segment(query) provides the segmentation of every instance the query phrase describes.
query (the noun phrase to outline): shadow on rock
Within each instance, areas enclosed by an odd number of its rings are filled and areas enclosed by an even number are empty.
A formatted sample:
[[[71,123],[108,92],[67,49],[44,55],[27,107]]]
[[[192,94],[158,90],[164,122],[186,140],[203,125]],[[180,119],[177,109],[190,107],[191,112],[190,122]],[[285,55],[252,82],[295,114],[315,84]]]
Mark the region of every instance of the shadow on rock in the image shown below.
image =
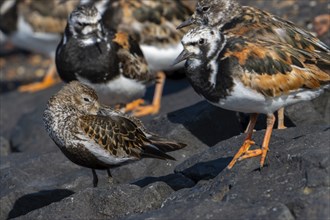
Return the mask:
[[[221,158],[209,161],[196,163],[192,166],[182,171],[175,171],[181,173],[183,173],[182,174],[195,182],[197,182],[201,180],[207,180],[212,179],[225,169],[232,159],[232,157],[228,157],[224,158]]]
[[[132,183],[132,184],[136,185],[140,187],[144,187],[150,184],[157,182],[164,182],[174,190],[176,191],[185,188],[190,188],[194,186],[195,184],[195,182],[183,175],[178,173],[179,174],[170,174],[165,176],[157,177],[147,177]]]
[[[267,116],[264,114],[259,114],[258,117],[258,119],[255,126],[255,130],[259,130],[266,129],[267,121]],[[238,113],[240,118],[239,121],[240,121],[243,128],[246,128],[248,125],[250,117],[250,114],[242,113]],[[296,127],[295,123],[291,120],[288,116],[284,115],[284,119],[285,125],[287,128],[292,127]],[[278,119],[278,115],[276,111],[274,114],[276,118],[274,128],[277,128]]]
[[[191,106],[172,112],[168,116],[168,120],[174,123],[182,124],[196,137],[208,146],[212,146],[223,140],[227,139],[233,136],[240,134],[242,130],[242,128],[237,115],[235,112],[226,110],[213,106],[205,101],[201,101]]]
[[[185,89],[190,86],[190,85],[187,80],[179,79],[166,79],[166,80],[163,91],[163,97],[169,95],[177,93]],[[154,93],[155,86],[152,86],[148,87],[146,92],[145,97],[147,100],[152,101]]]
[[[8,219],[14,218],[19,216],[24,215],[32,211],[48,205],[54,202],[57,202],[73,194],[74,194],[74,192],[70,190],[62,189],[56,189],[54,190],[46,190],[40,191],[36,193],[28,194],[21,197],[14,203],[13,209],[9,212],[8,217]]]

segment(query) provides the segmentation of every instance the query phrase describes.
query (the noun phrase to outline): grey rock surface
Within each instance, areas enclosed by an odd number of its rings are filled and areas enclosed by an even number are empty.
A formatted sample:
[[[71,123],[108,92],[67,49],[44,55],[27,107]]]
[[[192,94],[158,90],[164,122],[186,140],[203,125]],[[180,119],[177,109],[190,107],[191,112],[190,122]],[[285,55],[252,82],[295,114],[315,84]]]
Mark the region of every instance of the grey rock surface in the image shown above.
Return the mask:
[[[320,219],[330,219],[330,95],[329,91],[313,101],[296,104],[285,109],[286,130],[274,130],[264,168],[259,170],[259,157],[238,162],[231,171],[225,168],[241,145],[245,137],[243,133],[248,121],[248,115],[228,111],[212,106],[196,94],[185,79],[166,81],[160,114],[141,118],[146,127],[155,133],[187,144],[186,148],[170,153],[177,161],[165,161],[146,159],[111,170],[115,182],[109,183],[106,171],[97,171],[99,178],[99,188],[92,188],[92,174],[90,170],[73,164],[63,155],[45,131],[42,121],[42,114],[48,99],[62,87],[63,83],[46,90],[32,94],[12,92],[0,94],[0,219],[107,219],[142,220],[147,219],[160,220],[249,219],[291,220]],[[315,16],[328,12],[328,2],[323,0],[312,1],[304,0],[295,1],[263,0],[240,0],[241,4],[256,6],[293,21],[300,26],[310,26]],[[263,139],[265,124],[265,116],[260,115],[253,138],[259,148]],[[153,91],[152,87],[147,90],[147,100],[151,103]],[[116,104],[116,97],[111,97],[111,102]],[[330,41],[328,36],[325,41]]]
[[[215,146],[191,157],[176,167],[175,172],[180,173],[194,180],[197,184],[193,187],[180,190],[173,193],[165,200],[161,209],[156,210],[139,215],[130,216],[125,219],[193,219],[328,219],[330,210],[330,181],[328,173],[330,168],[329,142],[330,138],[330,127],[324,126],[307,126],[303,127],[291,128],[285,130],[276,130],[273,134],[265,168],[259,170],[259,158],[244,160],[236,164],[231,171],[225,168],[231,158],[242,142],[244,135],[240,135],[221,142]],[[254,140],[258,143],[262,141],[263,132],[259,131],[254,134]]]
[[[187,147],[181,150],[169,153],[178,161],[165,161],[146,159],[111,170],[116,183],[108,184],[106,172],[99,170],[99,188],[92,188],[92,175],[90,170],[76,165],[70,162],[43,131],[43,126],[38,118],[42,114],[43,106],[37,106],[29,113],[25,113],[19,116],[17,122],[22,129],[12,128],[12,141],[20,152],[1,157],[0,172],[1,182],[0,203],[1,219],[11,218],[24,219],[61,219],[65,218],[98,219],[220,219],[232,218],[241,219],[304,219],[304,215],[313,218],[328,217],[330,180],[327,174],[330,168],[329,159],[329,130],[324,121],[319,121],[319,126],[306,119],[306,115],[316,115],[321,119],[318,111],[312,111],[312,106],[300,108],[301,117],[295,112],[300,124],[296,127],[274,131],[265,167],[259,171],[258,158],[241,161],[230,171],[225,168],[242,143],[245,135],[240,133],[244,127],[236,113],[216,108],[197,97],[180,109],[171,106],[174,97],[183,97],[194,92],[188,87],[175,94],[166,95],[163,100],[166,112],[154,118],[144,118],[144,123],[150,130],[166,137],[187,143]],[[261,130],[254,133],[254,139],[259,147],[265,131]],[[21,135],[15,136],[15,131]],[[49,99],[46,94],[44,100]],[[23,129],[25,125],[29,129]]]

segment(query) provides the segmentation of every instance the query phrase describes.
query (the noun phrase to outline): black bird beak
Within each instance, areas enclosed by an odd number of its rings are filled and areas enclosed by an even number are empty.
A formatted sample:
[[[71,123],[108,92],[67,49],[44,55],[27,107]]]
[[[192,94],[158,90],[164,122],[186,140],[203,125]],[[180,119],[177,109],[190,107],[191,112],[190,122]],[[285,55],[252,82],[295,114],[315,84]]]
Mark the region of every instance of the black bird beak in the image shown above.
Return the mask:
[[[177,27],[176,29],[180,29],[184,27],[188,26],[194,23],[195,21],[196,20],[192,17],[190,17],[190,18],[182,23],[178,26]]]
[[[190,55],[191,57],[191,53],[186,50],[183,50],[174,61],[172,65],[173,66],[181,62],[182,61],[186,60]]]

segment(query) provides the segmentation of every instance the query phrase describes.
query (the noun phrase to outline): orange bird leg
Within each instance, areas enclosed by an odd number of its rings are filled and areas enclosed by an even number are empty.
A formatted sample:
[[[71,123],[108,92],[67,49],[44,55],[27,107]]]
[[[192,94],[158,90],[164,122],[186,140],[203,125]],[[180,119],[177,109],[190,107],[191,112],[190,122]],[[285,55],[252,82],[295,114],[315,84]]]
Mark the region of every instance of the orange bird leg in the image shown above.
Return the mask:
[[[36,92],[45,89],[54,85],[60,81],[56,73],[56,68],[54,63],[52,63],[42,81],[21,86],[17,89],[21,92]]]
[[[262,149],[259,149],[248,151],[242,156],[238,159],[239,161],[245,159],[258,156],[261,155],[260,166],[261,167],[263,167],[265,161],[266,155],[268,151],[269,147],[269,143],[271,136],[273,128],[275,121],[275,116],[272,114],[271,114],[267,116],[267,126],[266,131],[263,142],[262,147]]]
[[[260,163],[260,167],[263,167],[265,161],[266,155],[268,151],[269,147],[269,144],[273,128],[275,121],[275,116],[273,114],[269,114],[268,116],[267,114],[267,126],[266,131],[263,142],[262,147],[262,151]]]
[[[278,124],[277,128],[279,129],[283,129],[287,128],[284,124],[284,107],[280,108],[277,112],[278,116]]]
[[[158,72],[157,75],[157,80],[154,94],[153,101],[151,105],[143,106],[139,106],[133,111],[133,115],[137,117],[139,117],[151,114],[157,114],[159,111],[161,104],[161,99],[166,76],[164,72]]]
[[[229,169],[231,169],[240,157],[248,151],[251,145],[255,144],[254,143],[251,139],[253,131],[254,128],[256,123],[258,114],[256,113],[250,115],[250,120],[247,129],[247,135],[242,146],[241,147],[227,167]]]

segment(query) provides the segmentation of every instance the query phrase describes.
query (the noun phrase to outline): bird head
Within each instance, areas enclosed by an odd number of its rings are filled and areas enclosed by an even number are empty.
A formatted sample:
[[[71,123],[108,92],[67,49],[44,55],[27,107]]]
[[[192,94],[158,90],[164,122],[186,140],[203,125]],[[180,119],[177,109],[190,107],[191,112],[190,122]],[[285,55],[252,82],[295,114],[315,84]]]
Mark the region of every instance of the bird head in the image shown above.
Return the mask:
[[[226,42],[224,35],[219,32],[218,29],[205,26],[200,26],[190,30],[189,32],[184,35],[181,42],[182,42],[184,49],[174,62],[176,64],[184,60],[190,59],[201,60],[210,59],[218,54],[223,48]]]
[[[193,24],[202,25],[207,25],[213,27],[218,26],[216,27],[220,28],[236,16],[240,14],[241,6],[234,0],[201,0],[197,2],[195,11],[193,15],[189,19],[185,21],[177,27],[179,29]]]
[[[105,34],[102,21],[101,22],[102,17],[98,10],[91,4],[87,4],[85,5],[81,5],[76,8],[72,12],[69,16],[68,20],[68,24],[69,30],[73,36],[77,39],[81,41],[86,45],[95,44],[95,43],[103,41],[105,37]]]
[[[56,102],[64,108],[67,107],[67,109],[71,109],[76,112],[79,112],[84,115],[85,114],[95,115],[99,112],[100,105],[98,101],[98,97],[96,93],[92,88],[77,81],[73,81],[63,87],[55,96]]]

